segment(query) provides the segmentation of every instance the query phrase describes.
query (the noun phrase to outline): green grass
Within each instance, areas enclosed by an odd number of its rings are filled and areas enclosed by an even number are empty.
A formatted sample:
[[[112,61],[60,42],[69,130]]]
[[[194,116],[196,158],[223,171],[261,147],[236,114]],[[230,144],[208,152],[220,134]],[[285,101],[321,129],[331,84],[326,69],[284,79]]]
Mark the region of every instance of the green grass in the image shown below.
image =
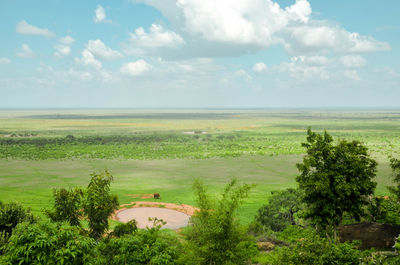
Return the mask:
[[[7,201],[18,201],[30,208],[39,215],[42,209],[52,207],[52,188],[86,186],[89,181],[91,172],[107,169],[114,175],[115,179],[112,185],[112,192],[118,195],[121,204],[139,200],[130,198],[129,194],[145,194],[157,192],[161,194],[161,201],[194,205],[195,204],[191,187],[194,179],[199,178],[203,180],[213,195],[221,192],[224,186],[232,177],[237,178],[243,183],[256,184],[245,204],[240,210],[239,215],[241,220],[246,224],[252,220],[258,208],[266,203],[271,191],[295,186],[295,178],[297,171],[295,164],[301,160],[301,155],[282,155],[278,156],[243,156],[235,158],[187,159],[143,160],[69,160],[65,161],[53,160],[34,161],[0,160],[0,200]],[[381,163],[379,167],[377,194],[387,194],[386,186],[390,184],[390,170],[387,163]]]
[[[388,162],[388,155],[400,156],[400,111],[352,111],[290,110],[283,111],[267,110],[81,110],[2,111],[0,115],[0,201],[19,201],[40,215],[42,208],[52,207],[52,188],[83,186],[88,184],[91,172],[107,169],[116,177],[111,190],[119,196],[121,204],[137,200],[130,198],[129,194],[161,193],[163,202],[194,204],[191,186],[194,178],[201,178],[214,194],[219,193],[232,176],[243,182],[256,185],[239,214],[242,221],[247,223],[252,220],[258,208],[266,202],[271,191],[295,186],[295,177],[298,173],[295,164],[301,161],[301,154],[305,151],[299,144],[305,141],[307,126],[319,131],[326,129],[336,138],[356,139],[365,143],[379,163],[377,194],[387,194],[386,186],[391,184],[391,174]],[[74,135],[74,139],[67,139],[67,135]],[[197,132],[194,134],[184,134],[184,132]]]

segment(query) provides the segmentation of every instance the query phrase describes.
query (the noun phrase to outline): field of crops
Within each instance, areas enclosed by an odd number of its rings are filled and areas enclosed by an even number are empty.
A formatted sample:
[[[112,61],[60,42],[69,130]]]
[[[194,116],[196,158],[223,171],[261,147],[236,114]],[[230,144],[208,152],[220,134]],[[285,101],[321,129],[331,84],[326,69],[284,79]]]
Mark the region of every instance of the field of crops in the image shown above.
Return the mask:
[[[160,192],[164,201],[194,204],[190,187],[194,177],[203,178],[213,191],[219,191],[230,177],[238,177],[240,181],[257,184],[240,214],[243,221],[249,222],[258,208],[265,202],[271,190],[295,186],[296,165],[304,151],[300,144],[305,140],[305,131],[309,126],[318,131],[326,129],[337,139],[344,138],[361,140],[380,164],[378,175],[378,193],[387,194],[386,186],[390,184],[390,171],[388,165],[388,156],[400,157],[400,111],[386,111],[300,110],[34,110],[2,110],[0,116],[0,201],[19,201],[38,212],[51,205],[52,188],[86,185],[92,171],[108,168],[116,178],[112,190],[119,195],[121,203],[133,201],[129,194]]]

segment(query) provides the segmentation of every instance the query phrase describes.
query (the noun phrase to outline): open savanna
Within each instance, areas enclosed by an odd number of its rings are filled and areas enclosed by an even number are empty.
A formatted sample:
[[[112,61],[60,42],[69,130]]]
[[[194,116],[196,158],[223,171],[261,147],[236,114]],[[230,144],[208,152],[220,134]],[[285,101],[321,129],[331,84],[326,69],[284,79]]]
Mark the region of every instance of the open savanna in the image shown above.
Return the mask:
[[[118,195],[121,204],[139,200],[132,198],[132,194],[160,193],[164,202],[195,204],[191,186],[195,178],[201,178],[213,194],[221,191],[228,180],[233,177],[244,183],[256,184],[239,213],[241,220],[247,223],[252,220],[258,208],[266,202],[271,191],[296,186],[295,178],[298,173],[295,165],[300,161],[304,150],[301,146],[306,136],[305,130],[310,126],[317,131],[328,130],[335,138],[356,139],[361,141],[370,149],[371,155],[379,161],[377,194],[388,194],[386,186],[391,184],[391,172],[388,164],[389,156],[400,157],[400,111],[396,110],[180,110],[1,110],[0,118],[0,201],[18,201],[40,214],[41,210],[52,206],[52,188],[86,186],[91,172],[107,169],[114,175],[113,192]]]

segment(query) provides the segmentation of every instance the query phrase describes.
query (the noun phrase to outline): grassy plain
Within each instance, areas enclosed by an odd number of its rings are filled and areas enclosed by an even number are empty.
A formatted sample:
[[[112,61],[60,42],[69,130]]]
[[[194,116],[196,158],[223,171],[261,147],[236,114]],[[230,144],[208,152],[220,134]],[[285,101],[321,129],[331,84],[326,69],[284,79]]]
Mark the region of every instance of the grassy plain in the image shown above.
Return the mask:
[[[2,110],[0,116],[0,201],[18,201],[40,213],[41,209],[51,206],[52,189],[60,187],[86,186],[93,170],[109,169],[115,177],[112,189],[119,197],[121,203],[136,201],[128,195],[158,192],[162,195],[162,201],[178,203],[193,204],[191,185],[194,178],[201,178],[213,193],[218,193],[230,177],[237,177],[240,181],[257,185],[240,211],[241,220],[247,223],[252,220],[257,209],[267,201],[270,191],[295,186],[296,165],[304,151],[300,145],[305,139],[305,130],[309,126],[318,131],[326,129],[336,138],[357,139],[365,143],[379,163],[377,194],[387,194],[386,186],[390,184],[389,155],[400,156],[400,111],[378,110],[350,111],[326,110],[164,110]]]

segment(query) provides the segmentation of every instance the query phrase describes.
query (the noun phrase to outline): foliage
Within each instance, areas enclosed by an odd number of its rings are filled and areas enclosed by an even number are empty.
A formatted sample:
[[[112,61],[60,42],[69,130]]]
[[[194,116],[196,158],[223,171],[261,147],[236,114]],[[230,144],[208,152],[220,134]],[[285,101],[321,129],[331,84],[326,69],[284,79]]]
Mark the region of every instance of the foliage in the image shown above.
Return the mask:
[[[127,235],[135,233],[138,230],[136,220],[132,219],[134,220],[131,220],[126,223],[121,223],[115,226],[114,230],[110,233],[110,237],[122,237],[123,235]]]
[[[0,200],[0,233],[2,233],[1,237],[3,242],[9,237],[10,237],[15,227],[20,223],[25,222],[32,223],[36,222],[36,218],[34,217],[29,209],[25,209],[23,206],[18,203],[14,202],[8,203],[2,203]]]
[[[93,239],[80,235],[78,228],[65,224],[58,223],[58,224],[48,222],[32,224],[25,222],[20,224],[16,227],[5,248],[5,254],[0,259],[0,264],[77,264],[91,264],[95,256],[95,245],[96,243]]]
[[[111,215],[118,207],[119,204],[117,196],[110,194],[110,185],[114,177],[107,171],[105,171],[101,173],[94,173],[91,175],[92,177],[86,191],[86,198],[84,202],[84,212],[88,218],[90,231],[90,235],[95,239],[99,239],[108,228],[108,219]]]
[[[199,264],[216,264],[220,265],[227,264],[245,264],[257,251],[254,239],[250,238],[242,227],[238,223],[235,217],[238,207],[248,195],[251,186],[245,185],[238,186],[236,180],[232,180],[226,187],[219,201],[215,203],[207,193],[206,189],[200,181],[196,180],[193,186],[200,211],[195,214],[191,219],[191,225],[186,236],[191,248],[199,259]]]
[[[390,163],[393,172],[394,178],[395,179],[393,179],[396,186],[392,186],[388,187],[389,191],[394,195],[395,195],[398,201],[400,202],[400,160],[393,158],[390,160],[391,164]]]
[[[297,265],[354,265],[358,265],[363,257],[363,253],[355,248],[354,244],[332,242],[326,238],[322,238],[314,234],[314,235],[300,239],[291,247],[281,247],[268,254],[265,260],[265,264],[276,265],[286,264]]]
[[[317,134],[308,129],[307,134],[307,142],[302,144],[307,150],[307,154],[303,159],[303,163],[296,164],[301,174],[296,178],[300,188],[305,192],[304,200],[307,205],[306,216],[313,223],[324,230],[333,229],[335,238],[337,226],[341,224],[343,216],[346,212],[358,220],[364,212],[363,206],[367,204],[366,198],[373,193],[377,183],[372,181],[376,174],[376,170],[377,162],[369,157],[367,148],[358,141],[351,141],[341,140],[337,145],[333,145],[333,138],[325,131],[324,135]]]
[[[127,264],[139,265],[141,264],[164,265],[177,264],[179,257],[183,252],[181,244],[176,236],[160,230],[161,226],[158,220],[155,220],[153,227],[142,230],[136,230],[134,233],[126,234],[121,237],[107,239],[100,243],[98,247],[100,256],[96,264],[122,265]]]
[[[259,209],[256,217],[256,221],[260,223],[265,229],[270,229],[273,231],[282,231],[286,226],[291,225],[296,225],[295,214],[302,209],[302,203],[301,199],[303,194],[301,190],[297,189],[290,188],[285,190],[272,192],[272,196],[269,198],[268,203]]]
[[[81,202],[83,195],[83,191],[78,188],[68,190],[64,188],[59,189],[53,189],[54,205],[54,211],[45,210],[46,215],[54,222],[60,222],[65,221],[69,222],[72,226],[80,226],[80,219],[81,215],[80,210],[81,206]]]
[[[400,203],[392,198],[374,197],[371,201],[368,207],[369,216],[368,217],[369,221],[389,224],[400,225]]]

